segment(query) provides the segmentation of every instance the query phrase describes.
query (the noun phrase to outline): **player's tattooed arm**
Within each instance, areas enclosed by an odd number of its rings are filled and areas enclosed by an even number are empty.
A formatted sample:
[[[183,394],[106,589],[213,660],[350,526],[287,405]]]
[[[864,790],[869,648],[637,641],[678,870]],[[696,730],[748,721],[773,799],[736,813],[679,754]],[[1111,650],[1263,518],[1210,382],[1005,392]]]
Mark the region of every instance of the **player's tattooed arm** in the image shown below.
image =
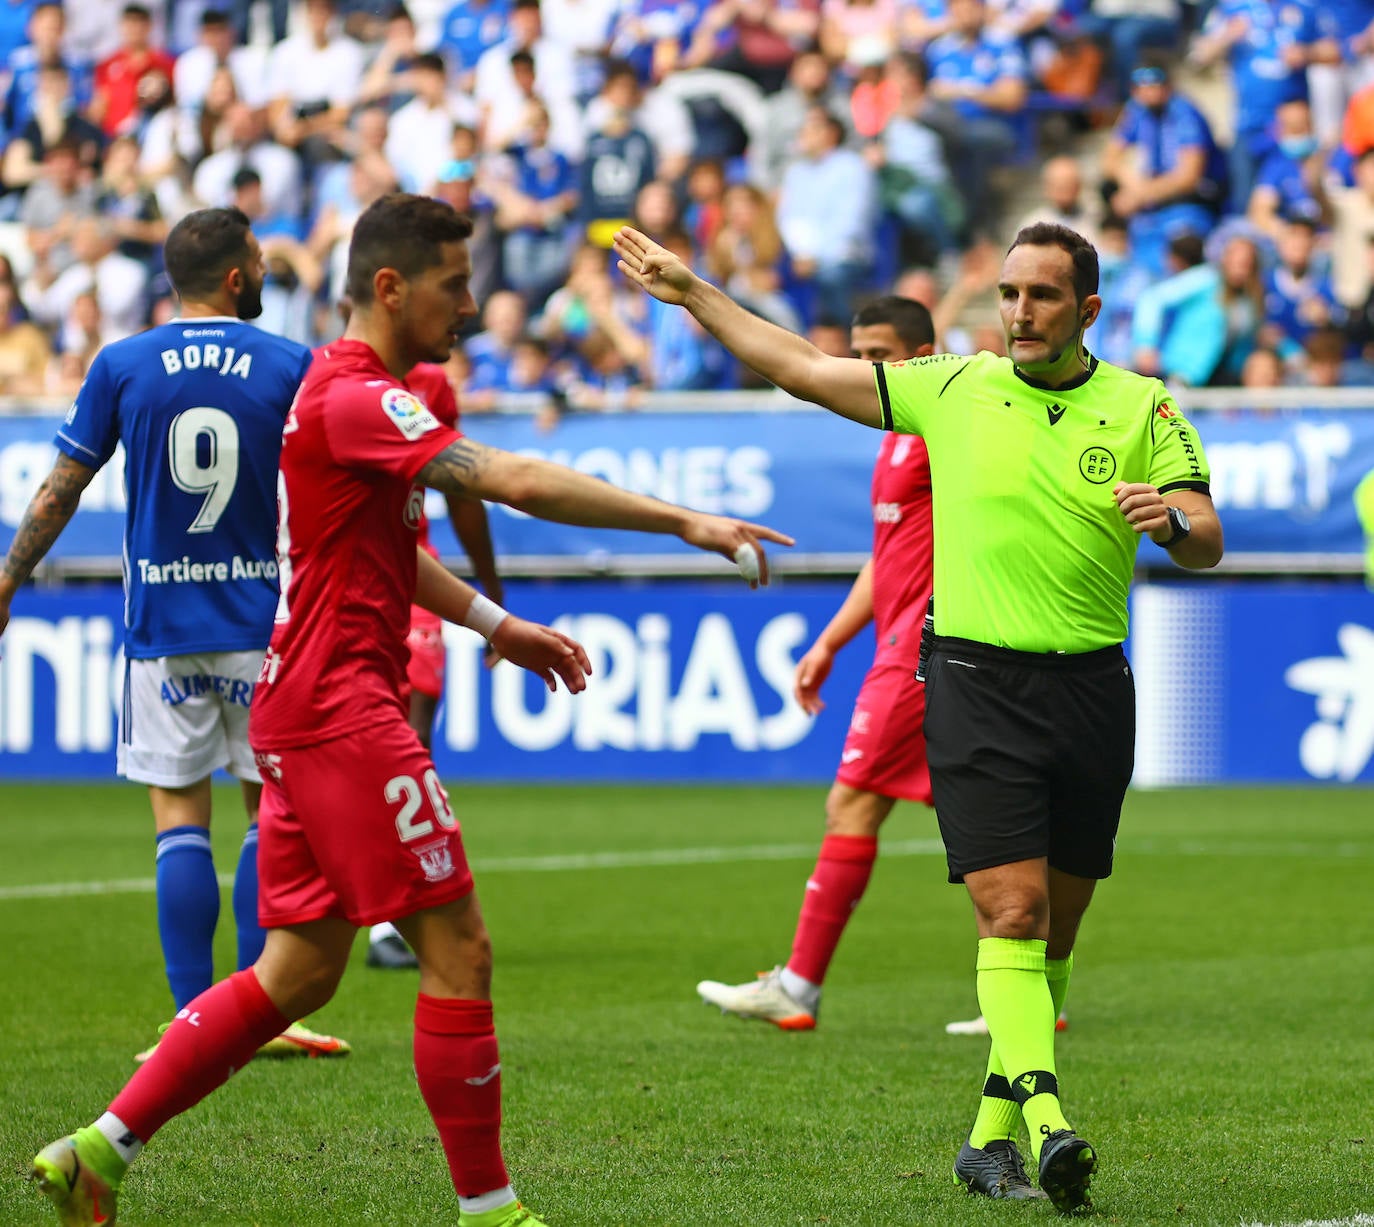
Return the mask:
[[[5,600],[26,581],[51,548],[75,512],[82,494],[94,476],[96,470],[64,454],[59,454],[53,468],[31,500],[0,569],[0,600]]]
[[[448,494],[481,496],[482,480],[491,462],[492,450],[467,437],[460,437],[440,452],[419,471],[418,480],[426,486]]]

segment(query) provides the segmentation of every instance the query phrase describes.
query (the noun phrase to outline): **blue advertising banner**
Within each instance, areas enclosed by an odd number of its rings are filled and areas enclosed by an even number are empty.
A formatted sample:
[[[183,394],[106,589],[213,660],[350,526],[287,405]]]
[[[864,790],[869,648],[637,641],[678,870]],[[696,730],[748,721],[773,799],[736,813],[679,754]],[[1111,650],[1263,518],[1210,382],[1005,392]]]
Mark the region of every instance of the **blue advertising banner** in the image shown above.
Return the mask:
[[[549,434],[524,415],[472,416],[465,424],[476,439],[513,451],[553,459],[618,485],[701,509],[766,522],[797,537],[786,564],[802,568],[820,558],[859,561],[871,543],[869,484],[879,436],[820,410],[800,408],[784,411],[572,415]],[[1253,558],[1357,561],[1363,549],[1353,501],[1354,486],[1374,465],[1374,410],[1351,410],[1196,412],[1194,416],[1211,465],[1213,495],[1226,524],[1228,563]],[[540,560],[543,570],[599,571],[617,560],[651,570],[656,562],[667,568],[710,570],[712,563],[672,538],[553,525],[495,506],[491,518],[497,553],[514,570]],[[30,497],[51,465],[56,417],[0,418],[0,549],[6,548]],[[52,556],[60,560],[105,560],[111,569],[119,563],[123,519],[122,457],[117,457],[93,482]],[[437,547],[449,559],[461,554],[446,521],[442,499],[431,493],[428,502]]]
[[[434,742],[436,766],[447,779],[494,781],[829,781],[837,767],[852,704],[874,648],[866,635],[841,654],[824,692],[829,708],[813,722],[790,700],[793,666],[844,598],[845,584],[786,581],[754,594],[735,582],[524,583],[512,584],[508,603],[526,615],[557,625],[587,645],[596,672],[586,693],[551,695],[514,665],[483,669],[476,635],[447,627],[448,671]],[[1139,786],[1234,782],[1374,782],[1374,593],[1356,584],[1221,584],[1144,584],[1135,591],[1131,645],[1140,714],[1136,780]],[[0,779],[109,778],[114,772],[115,709],[122,692],[121,605],[117,587],[108,584],[53,593],[23,591],[0,650]]]

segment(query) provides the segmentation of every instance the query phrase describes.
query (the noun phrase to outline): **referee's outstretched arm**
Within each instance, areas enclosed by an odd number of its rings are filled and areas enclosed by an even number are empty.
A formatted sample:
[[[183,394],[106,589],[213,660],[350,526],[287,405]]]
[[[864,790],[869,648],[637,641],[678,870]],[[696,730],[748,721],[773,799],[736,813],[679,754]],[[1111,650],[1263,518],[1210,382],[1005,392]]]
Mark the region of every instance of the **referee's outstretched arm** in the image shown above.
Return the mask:
[[[749,312],[693,272],[679,258],[631,227],[619,229],[613,241],[621,272],[654,297],[668,304],[683,306],[734,355],[766,379],[791,394],[873,428],[882,428],[882,414],[871,362],[827,355],[803,338]]]

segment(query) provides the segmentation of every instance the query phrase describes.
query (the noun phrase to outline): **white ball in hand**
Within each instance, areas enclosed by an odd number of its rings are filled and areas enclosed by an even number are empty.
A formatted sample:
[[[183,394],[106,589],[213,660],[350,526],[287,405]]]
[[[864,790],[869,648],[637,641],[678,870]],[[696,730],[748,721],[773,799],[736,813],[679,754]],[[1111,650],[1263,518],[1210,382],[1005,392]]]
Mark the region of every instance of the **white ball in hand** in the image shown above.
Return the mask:
[[[760,567],[758,554],[754,546],[748,543],[743,543],[735,550],[734,559],[743,577],[752,585],[758,584],[760,577]]]

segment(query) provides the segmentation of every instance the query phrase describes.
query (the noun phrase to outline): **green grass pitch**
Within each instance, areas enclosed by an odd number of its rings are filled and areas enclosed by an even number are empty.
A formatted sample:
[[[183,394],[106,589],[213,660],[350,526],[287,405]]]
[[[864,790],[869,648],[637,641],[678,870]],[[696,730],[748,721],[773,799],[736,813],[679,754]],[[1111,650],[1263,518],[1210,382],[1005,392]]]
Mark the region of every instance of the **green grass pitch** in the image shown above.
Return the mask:
[[[982,1081],[985,1041],[945,1036],[944,1022],[972,1015],[974,935],[964,892],[945,884],[931,815],[902,806],[883,833],[888,849],[831,969],[819,1030],[795,1035],[721,1016],[695,999],[698,978],[743,979],[783,958],[819,835],[822,788],[452,787],[495,945],[497,1016],[504,1068],[507,1158],[522,1198],[555,1225],[985,1225],[1057,1218],[1046,1204],[996,1204],[961,1194],[948,1174]],[[1082,935],[1058,1063],[1068,1115],[1101,1152],[1094,1220],[1106,1224],[1374,1224],[1374,792],[1278,789],[1134,793],[1128,800],[1115,876],[1101,888]],[[0,1225],[56,1221],[22,1175],[35,1148],[102,1111],[168,1013],[150,889],[126,881],[151,878],[151,820],[139,789],[111,786],[0,786],[0,1086]],[[456,1202],[410,1067],[412,975],[364,969],[361,940],[338,997],[313,1022],[353,1042],[347,1061],[258,1061],[156,1138],[124,1184],[121,1224],[406,1227],[456,1222]],[[217,792],[217,864],[231,872],[244,823],[235,792]],[[34,884],[127,884],[104,893],[35,897]],[[233,930],[225,890],[218,970],[231,971]]]

